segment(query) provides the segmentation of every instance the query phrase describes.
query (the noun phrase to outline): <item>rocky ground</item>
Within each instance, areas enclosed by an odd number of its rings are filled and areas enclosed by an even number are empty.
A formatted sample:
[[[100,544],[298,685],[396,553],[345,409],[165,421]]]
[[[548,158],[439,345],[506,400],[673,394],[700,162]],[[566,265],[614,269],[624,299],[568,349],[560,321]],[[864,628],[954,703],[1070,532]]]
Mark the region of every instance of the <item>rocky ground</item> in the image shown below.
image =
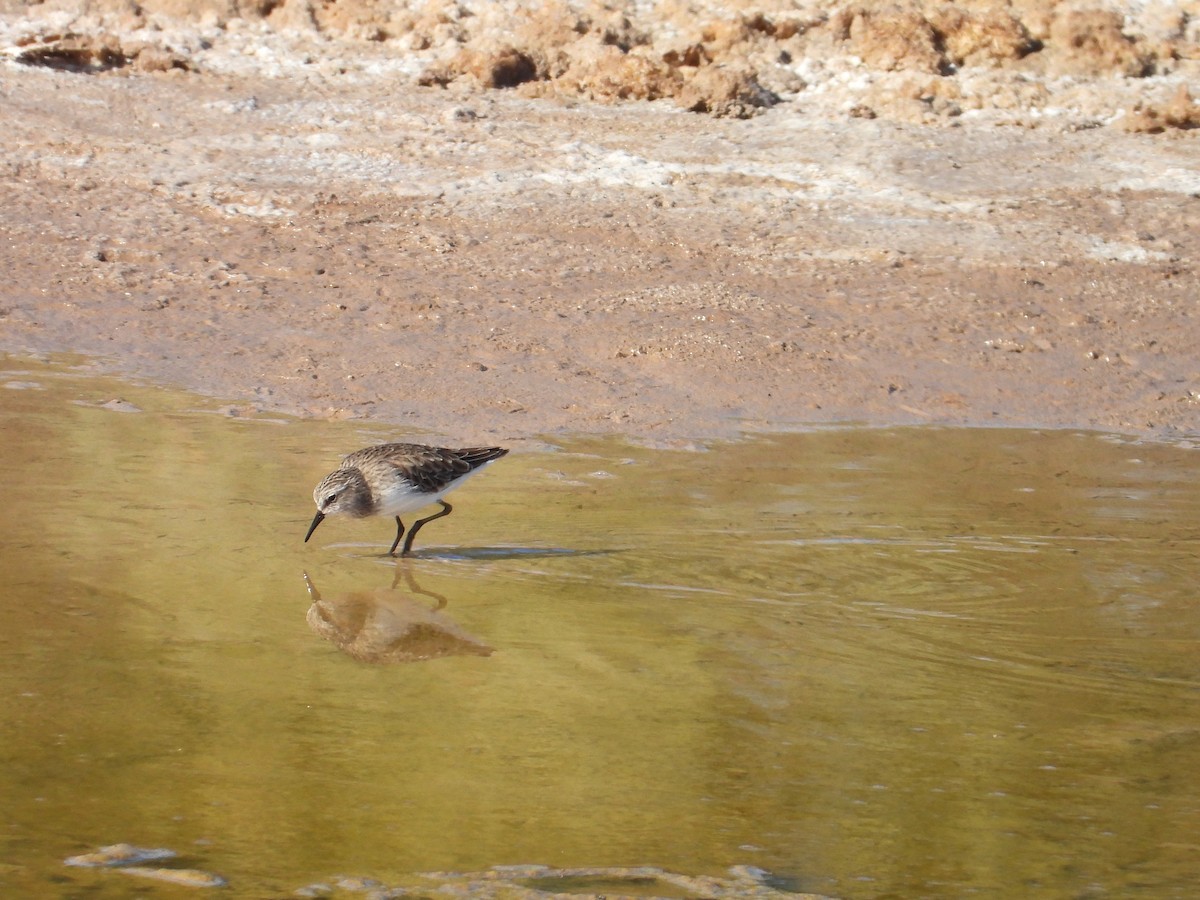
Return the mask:
[[[448,3],[182,0],[20,3],[0,1],[0,226],[7,283],[0,292],[0,351],[82,353],[113,369],[228,398],[232,411],[270,409],[318,417],[366,417],[461,442],[553,432],[617,431],[662,440],[836,421],[1082,426],[1161,435],[1197,433],[1199,420],[1200,111],[1188,91],[1200,72],[1200,3],[988,3]]]

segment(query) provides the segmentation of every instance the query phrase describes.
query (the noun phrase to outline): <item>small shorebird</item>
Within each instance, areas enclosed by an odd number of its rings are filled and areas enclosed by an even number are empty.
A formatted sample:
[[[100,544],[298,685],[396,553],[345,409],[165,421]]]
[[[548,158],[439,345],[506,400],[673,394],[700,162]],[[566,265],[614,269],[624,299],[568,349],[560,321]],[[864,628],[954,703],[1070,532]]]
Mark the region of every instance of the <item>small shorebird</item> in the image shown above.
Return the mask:
[[[415,522],[404,540],[402,554],[407,556],[418,531],[426,523],[449,514],[453,507],[441,498],[460,484],[475,471],[508,453],[507,449],[492,447],[452,449],[405,443],[389,443],[362,449],[345,457],[339,468],[327,475],[316,487],[313,494],[318,510],[305,537],[305,543],[327,515],[346,515],[357,518],[372,516],[395,516],[397,535],[389,551],[393,556],[404,535],[405,528],[400,515],[434,503],[440,504],[442,511]]]

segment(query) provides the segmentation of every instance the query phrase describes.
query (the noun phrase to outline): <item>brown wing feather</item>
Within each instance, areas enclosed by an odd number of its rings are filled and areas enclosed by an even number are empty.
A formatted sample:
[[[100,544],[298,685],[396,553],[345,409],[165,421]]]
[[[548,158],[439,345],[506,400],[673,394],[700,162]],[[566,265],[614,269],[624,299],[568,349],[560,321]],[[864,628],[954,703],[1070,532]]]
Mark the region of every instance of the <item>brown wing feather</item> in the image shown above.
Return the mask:
[[[440,491],[456,479],[485,464],[506,454],[507,450],[500,448],[471,448],[459,449],[437,448],[427,448],[421,462],[406,471],[406,475],[423,491],[433,493]]]
[[[504,456],[510,451],[506,449],[497,447],[477,447],[460,449],[449,451],[465,462],[473,469]]]
[[[348,455],[342,463],[342,467],[355,467],[367,462],[386,463],[399,471],[421,491],[436,494],[459,477],[484,464],[508,454],[508,450],[496,447],[453,449],[406,443],[390,443],[367,448]]]

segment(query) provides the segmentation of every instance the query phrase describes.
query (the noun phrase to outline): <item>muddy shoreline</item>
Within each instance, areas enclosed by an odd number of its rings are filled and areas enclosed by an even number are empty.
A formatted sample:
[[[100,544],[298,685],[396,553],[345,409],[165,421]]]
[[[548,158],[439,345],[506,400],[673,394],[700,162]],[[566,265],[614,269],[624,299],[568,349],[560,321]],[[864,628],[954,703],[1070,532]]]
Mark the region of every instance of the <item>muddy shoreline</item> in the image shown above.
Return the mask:
[[[13,354],[71,352],[93,357],[106,369],[218,396],[239,409],[394,423],[397,431],[460,441],[569,432],[619,432],[669,440],[833,422],[1067,426],[1163,436],[1195,434],[1200,424],[1200,322],[1195,313],[1200,223],[1197,131],[1181,127],[1161,134],[1059,122],[1012,124],[960,116],[929,123],[894,115],[835,114],[797,94],[746,119],[691,113],[672,100],[607,103],[584,97],[542,97],[459,82],[421,86],[416,76],[369,68],[377,45],[327,45],[319,58],[293,42],[294,69],[78,70],[0,62],[1,223],[7,279],[0,297],[0,350]],[[282,58],[269,33],[258,42]]]

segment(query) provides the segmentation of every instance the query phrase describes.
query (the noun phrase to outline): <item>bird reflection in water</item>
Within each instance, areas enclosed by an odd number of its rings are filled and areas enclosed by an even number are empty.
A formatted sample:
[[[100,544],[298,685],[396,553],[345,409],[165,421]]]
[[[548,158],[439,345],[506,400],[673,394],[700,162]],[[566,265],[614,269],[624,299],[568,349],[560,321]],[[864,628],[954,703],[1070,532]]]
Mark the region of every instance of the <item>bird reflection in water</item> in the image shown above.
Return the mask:
[[[410,573],[405,573],[412,592],[434,598],[437,602],[433,608],[397,588],[394,580],[392,587],[350,592],[331,598],[322,597],[306,572],[304,578],[312,603],[305,618],[313,631],[356,660],[376,664],[416,662],[450,656],[490,656],[494,649],[463,629],[441,611],[446,605],[445,597],[417,588]]]

